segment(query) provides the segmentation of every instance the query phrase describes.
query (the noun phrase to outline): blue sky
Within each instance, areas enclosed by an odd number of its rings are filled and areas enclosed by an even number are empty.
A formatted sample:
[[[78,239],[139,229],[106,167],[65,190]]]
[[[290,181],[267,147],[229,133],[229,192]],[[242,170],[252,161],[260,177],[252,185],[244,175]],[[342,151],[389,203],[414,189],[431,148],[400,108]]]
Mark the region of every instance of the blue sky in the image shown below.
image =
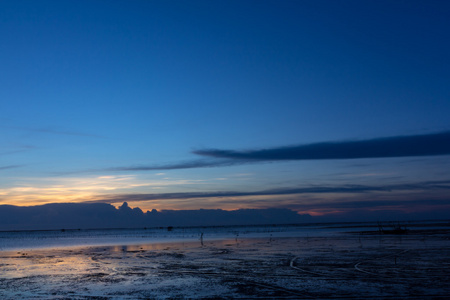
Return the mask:
[[[27,205],[60,202],[103,201],[117,205],[125,199],[133,206],[149,209],[251,208],[284,207],[313,214],[344,213],[360,209],[376,211],[418,211],[449,210],[450,165],[447,134],[424,151],[431,154],[352,158],[246,160],[197,154],[215,150],[243,152],[298,146],[322,143],[340,144],[353,141],[382,141],[375,146],[384,149],[383,138],[407,136],[420,137],[450,131],[450,4],[444,1],[4,1],[0,5],[0,66],[0,137],[0,204]],[[448,145],[437,156],[441,144]],[[204,193],[202,198],[189,193]],[[318,188],[330,188],[328,193]]]

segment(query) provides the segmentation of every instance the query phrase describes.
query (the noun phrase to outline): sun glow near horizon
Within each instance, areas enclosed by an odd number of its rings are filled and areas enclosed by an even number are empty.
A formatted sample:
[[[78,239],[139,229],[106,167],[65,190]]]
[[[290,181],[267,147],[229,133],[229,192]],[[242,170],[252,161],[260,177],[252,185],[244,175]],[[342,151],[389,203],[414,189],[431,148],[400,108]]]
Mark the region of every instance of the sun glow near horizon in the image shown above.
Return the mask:
[[[135,192],[141,188],[160,190],[166,187],[176,184],[188,184],[188,181],[178,180],[171,181],[167,180],[144,181],[133,175],[110,175],[106,176],[95,176],[77,177],[59,178],[55,177],[39,178],[23,178],[13,186],[9,187],[0,188],[1,203],[20,206],[33,205],[38,205],[47,203],[80,202],[88,201],[98,196],[115,193]]]

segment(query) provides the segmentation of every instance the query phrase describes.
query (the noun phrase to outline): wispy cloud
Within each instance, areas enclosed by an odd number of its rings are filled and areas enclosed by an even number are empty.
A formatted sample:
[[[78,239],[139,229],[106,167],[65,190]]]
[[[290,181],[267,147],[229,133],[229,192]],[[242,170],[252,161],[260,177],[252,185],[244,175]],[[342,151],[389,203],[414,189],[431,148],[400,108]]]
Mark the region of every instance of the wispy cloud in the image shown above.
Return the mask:
[[[82,173],[114,172],[125,172],[130,171],[134,172],[147,171],[156,171],[179,170],[184,169],[205,168],[220,167],[236,165],[241,165],[242,163],[238,161],[231,160],[215,159],[208,159],[210,160],[202,159],[180,162],[163,164],[145,165],[137,165],[117,167],[113,167],[101,169],[91,169],[79,171],[59,172],[55,175],[64,175]],[[159,175],[165,173],[158,173]]]
[[[22,166],[20,165],[9,165],[5,166],[0,166],[0,170],[5,170],[9,169],[18,168]]]
[[[359,193],[380,192],[411,191],[426,190],[426,191],[435,190],[450,190],[450,181],[430,181],[428,182],[423,182],[407,184],[386,185],[382,186],[356,185],[326,186],[313,186],[293,188],[285,188],[246,192],[238,191],[234,191],[196,192],[166,193],[138,194],[105,195],[88,202],[92,202],[115,203],[125,201],[131,201],[136,202],[143,201],[184,199],[185,200],[203,198],[221,198],[238,197],[261,196],[278,196],[300,194],[320,194],[331,193],[336,194],[340,193],[345,194]]]
[[[378,138],[374,139],[351,141],[329,142],[316,143],[301,145],[265,149],[241,151],[214,149],[206,149],[193,151],[196,155],[206,156],[215,158],[248,161],[268,161],[291,160],[312,160],[335,159],[379,158],[398,157],[425,156],[444,155],[450,154],[450,131],[437,133],[420,135],[400,136]]]
[[[19,127],[15,126],[9,128],[20,130],[31,132],[35,132],[51,134],[62,135],[78,136],[87,137],[103,138],[102,136],[94,134],[92,134],[81,132],[66,130],[56,129],[53,127],[35,127],[37,128],[29,127]]]
[[[123,167],[114,167],[101,170],[102,171],[144,171],[165,170],[185,169],[198,168],[216,167],[223,166],[228,166],[235,165],[241,163],[231,160],[193,160],[184,162],[152,165],[131,166]]]
[[[428,199],[425,200],[423,199],[407,200],[401,199],[403,200],[382,200],[362,201],[364,200],[356,201],[337,201],[333,203],[316,203],[297,205],[296,209],[300,208],[305,210],[325,208],[326,209],[358,209],[365,208],[388,207],[392,207],[397,205],[408,206],[413,206],[426,204],[427,206],[450,205],[450,199],[441,199],[438,201],[431,201]]]
[[[24,178],[12,186],[0,187],[0,203],[21,203],[21,205],[34,205],[52,202],[52,203],[63,202],[83,202],[103,194],[109,195],[113,193],[120,194],[130,193],[145,189],[168,189],[201,183],[201,180],[171,179],[160,178],[159,180],[152,180],[140,179],[133,175],[115,175],[113,176],[102,176],[70,177],[62,178],[54,177]],[[12,168],[17,166],[3,166],[6,168]]]
[[[35,149],[37,148],[35,146],[27,145],[21,145],[19,146],[15,148],[17,149],[6,151],[0,152],[0,155],[7,155],[19,153]]]

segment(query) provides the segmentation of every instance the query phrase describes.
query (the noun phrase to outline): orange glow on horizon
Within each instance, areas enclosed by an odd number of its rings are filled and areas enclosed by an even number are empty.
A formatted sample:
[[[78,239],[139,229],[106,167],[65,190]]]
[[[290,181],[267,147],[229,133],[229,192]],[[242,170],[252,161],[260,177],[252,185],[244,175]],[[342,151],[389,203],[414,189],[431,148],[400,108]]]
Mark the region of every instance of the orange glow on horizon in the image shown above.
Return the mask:
[[[361,201],[358,194],[328,193],[312,194],[266,195],[236,196],[218,196],[189,198],[189,192],[193,189],[187,186],[198,182],[181,179],[148,180],[138,179],[133,175],[111,176],[72,177],[66,178],[30,178],[19,185],[6,188],[0,188],[0,205],[4,204],[19,206],[34,206],[52,203],[109,203],[117,208],[126,201],[131,208],[139,208],[144,212],[154,210],[183,210],[216,209],[231,211],[242,209],[263,209],[279,207],[290,208],[300,214],[306,214],[316,217],[320,216],[344,214],[351,210],[333,207],[333,203]],[[425,204],[409,206],[400,201],[406,197],[412,199],[411,193],[400,193],[396,194],[390,194],[388,199],[392,199],[397,205],[390,205],[376,206],[360,210],[369,210],[373,211],[394,210],[408,213],[431,210],[431,206]],[[372,200],[385,199],[387,192],[371,193]],[[187,192],[173,193],[173,187],[181,188],[184,184]],[[446,194],[436,194],[432,200],[439,200],[444,198]],[[150,200],[144,200],[147,193]],[[132,199],[143,199],[138,201]]]

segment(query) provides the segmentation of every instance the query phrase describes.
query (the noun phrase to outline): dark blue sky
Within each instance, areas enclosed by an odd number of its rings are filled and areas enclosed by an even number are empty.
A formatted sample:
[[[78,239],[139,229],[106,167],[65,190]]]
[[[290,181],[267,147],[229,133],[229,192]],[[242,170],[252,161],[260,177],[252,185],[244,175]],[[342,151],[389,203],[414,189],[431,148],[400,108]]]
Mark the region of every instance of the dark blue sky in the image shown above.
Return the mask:
[[[29,205],[60,202],[104,201],[117,205],[128,196],[130,205],[145,209],[254,208],[281,207],[314,214],[348,212],[351,202],[355,210],[390,211],[449,210],[447,192],[450,185],[448,133],[450,126],[450,4],[445,1],[23,1],[0,2],[0,67],[0,137],[0,204]],[[309,156],[285,156],[287,150],[309,149]],[[270,153],[265,159],[242,159],[242,154],[253,156]],[[441,138],[431,143],[423,142],[437,135]],[[412,141],[405,149],[402,143],[408,139]],[[363,186],[362,191],[349,186]]]

